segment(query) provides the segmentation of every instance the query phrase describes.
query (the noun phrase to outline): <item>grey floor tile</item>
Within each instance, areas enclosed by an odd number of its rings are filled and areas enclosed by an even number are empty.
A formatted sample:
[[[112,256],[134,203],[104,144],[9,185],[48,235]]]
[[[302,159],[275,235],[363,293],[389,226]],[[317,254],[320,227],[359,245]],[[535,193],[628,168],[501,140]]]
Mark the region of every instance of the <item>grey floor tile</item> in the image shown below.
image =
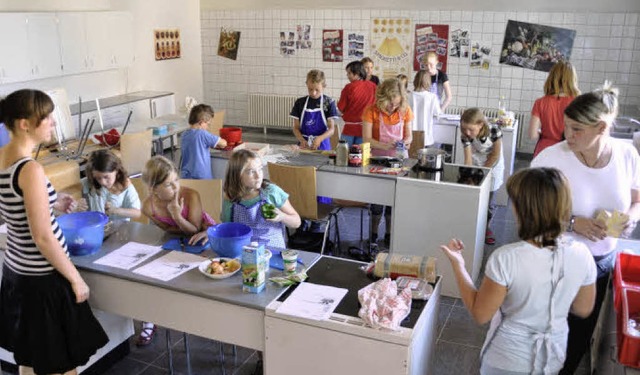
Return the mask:
[[[488,324],[481,326],[477,325],[468,312],[465,307],[453,306],[450,314],[440,336],[440,340],[479,348],[482,346],[488,328]]]
[[[470,347],[438,339],[435,351],[434,360],[434,364],[430,373],[432,375],[451,375],[474,374],[479,374],[480,362],[479,356],[480,352],[480,348]]]
[[[153,340],[149,345],[141,347],[135,345],[138,335],[140,324],[136,321],[136,334],[129,339],[131,352],[128,357],[146,363],[152,363],[162,356],[166,353],[166,328],[157,326],[157,331]],[[176,331],[170,330],[172,346],[174,347],[178,345],[182,347],[182,333]]]
[[[128,356],[124,358],[102,373],[102,375],[105,375],[138,374],[142,373],[150,364],[142,362],[133,359]]]
[[[442,304],[455,305],[457,300],[459,300],[459,298],[452,297],[446,296],[441,296],[440,299],[440,303]]]
[[[453,305],[451,304],[440,303],[438,310],[437,330],[435,338],[440,338],[443,329],[446,324],[446,323],[449,318]]]

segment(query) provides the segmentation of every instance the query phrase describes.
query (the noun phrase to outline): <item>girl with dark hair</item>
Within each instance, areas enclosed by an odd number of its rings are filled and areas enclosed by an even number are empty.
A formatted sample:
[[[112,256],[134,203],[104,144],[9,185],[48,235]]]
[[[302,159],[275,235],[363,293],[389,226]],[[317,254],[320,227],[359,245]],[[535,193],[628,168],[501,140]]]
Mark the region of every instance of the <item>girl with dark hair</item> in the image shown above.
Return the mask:
[[[342,90],[337,106],[338,110],[342,113],[344,124],[342,131],[341,138],[347,141],[349,146],[362,143],[362,115],[365,108],[374,103],[375,99],[376,86],[373,82],[366,80],[366,73],[362,62],[358,61],[352,61],[346,67],[346,74],[349,82]]]

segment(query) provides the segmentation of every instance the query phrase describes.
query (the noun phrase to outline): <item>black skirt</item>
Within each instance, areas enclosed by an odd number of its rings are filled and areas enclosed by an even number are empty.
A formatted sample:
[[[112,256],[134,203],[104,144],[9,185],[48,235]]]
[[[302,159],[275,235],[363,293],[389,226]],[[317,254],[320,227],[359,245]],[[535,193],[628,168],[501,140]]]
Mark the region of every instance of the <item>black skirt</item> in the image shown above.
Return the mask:
[[[0,347],[14,353],[14,358],[18,365],[33,367],[37,374],[63,373],[85,364],[94,353],[108,342],[108,337],[92,312],[87,301],[77,305],[70,283],[58,272],[43,276],[26,276],[15,273],[4,265],[0,293]]]

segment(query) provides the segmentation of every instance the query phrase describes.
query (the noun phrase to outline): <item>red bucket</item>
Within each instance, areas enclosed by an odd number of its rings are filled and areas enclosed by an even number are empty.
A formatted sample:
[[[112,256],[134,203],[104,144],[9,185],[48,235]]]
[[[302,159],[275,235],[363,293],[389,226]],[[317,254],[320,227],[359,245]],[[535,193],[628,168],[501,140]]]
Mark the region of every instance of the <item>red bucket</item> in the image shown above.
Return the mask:
[[[242,142],[242,129],[235,127],[226,127],[220,129],[220,137],[226,141],[228,146],[234,146]]]

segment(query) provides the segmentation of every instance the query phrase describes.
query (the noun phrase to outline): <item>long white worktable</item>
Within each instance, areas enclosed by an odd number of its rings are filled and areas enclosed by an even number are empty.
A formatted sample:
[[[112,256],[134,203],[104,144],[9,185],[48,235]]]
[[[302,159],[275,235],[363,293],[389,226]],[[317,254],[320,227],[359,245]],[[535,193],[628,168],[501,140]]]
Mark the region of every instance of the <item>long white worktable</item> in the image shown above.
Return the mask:
[[[296,318],[290,319],[270,309],[287,289],[268,282],[264,291],[258,294],[242,293],[240,273],[224,280],[212,280],[193,269],[172,280],[165,282],[135,274],[131,271],[94,264],[96,260],[130,241],[154,245],[161,245],[169,236],[154,226],[125,222],[106,240],[101,250],[96,254],[71,258],[91,288],[90,305],[106,314],[148,321],[173,329],[204,337],[263,351],[266,375],[293,375],[299,373],[300,366],[290,366],[280,344],[285,334],[285,344],[294,346],[299,355],[308,358],[316,356],[330,360],[338,349],[344,353],[338,357],[350,363],[349,367],[333,368],[336,374],[349,374],[358,368],[368,368],[379,362],[369,360],[362,350],[373,347],[390,349],[381,358],[386,358],[387,368],[404,369],[400,374],[424,374],[429,365],[435,342],[440,283],[436,284],[430,301],[417,303],[411,313],[408,327],[398,332],[382,332],[366,327],[357,316],[357,290],[373,281],[364,275],[359,268],[361,263],[300,251],[300,259],[309,269],[310,281],[326,285],[336,285],[333,281],[356,280],[340,286],[350,288],[349,293],[330,320],[316,324],[324,340],[338,345],[345,340],[362,345],[339,348],[333,345],[321,347],[307,345],[309,337],[288,335],[299,330],[300,324],[315,325],[307,319]],[[325,258],[337,265],[347,265],[350,269],[329,275],[325,268],[313,269],[319,260]],[[278,270],[271,270],[267,276],[279,274]],[[349,317],[342,315],[342,310],[350,311]],[[110,332],[119,327],[104,327]],[[166,253],[162,252],[151,259],[159,258]]]

